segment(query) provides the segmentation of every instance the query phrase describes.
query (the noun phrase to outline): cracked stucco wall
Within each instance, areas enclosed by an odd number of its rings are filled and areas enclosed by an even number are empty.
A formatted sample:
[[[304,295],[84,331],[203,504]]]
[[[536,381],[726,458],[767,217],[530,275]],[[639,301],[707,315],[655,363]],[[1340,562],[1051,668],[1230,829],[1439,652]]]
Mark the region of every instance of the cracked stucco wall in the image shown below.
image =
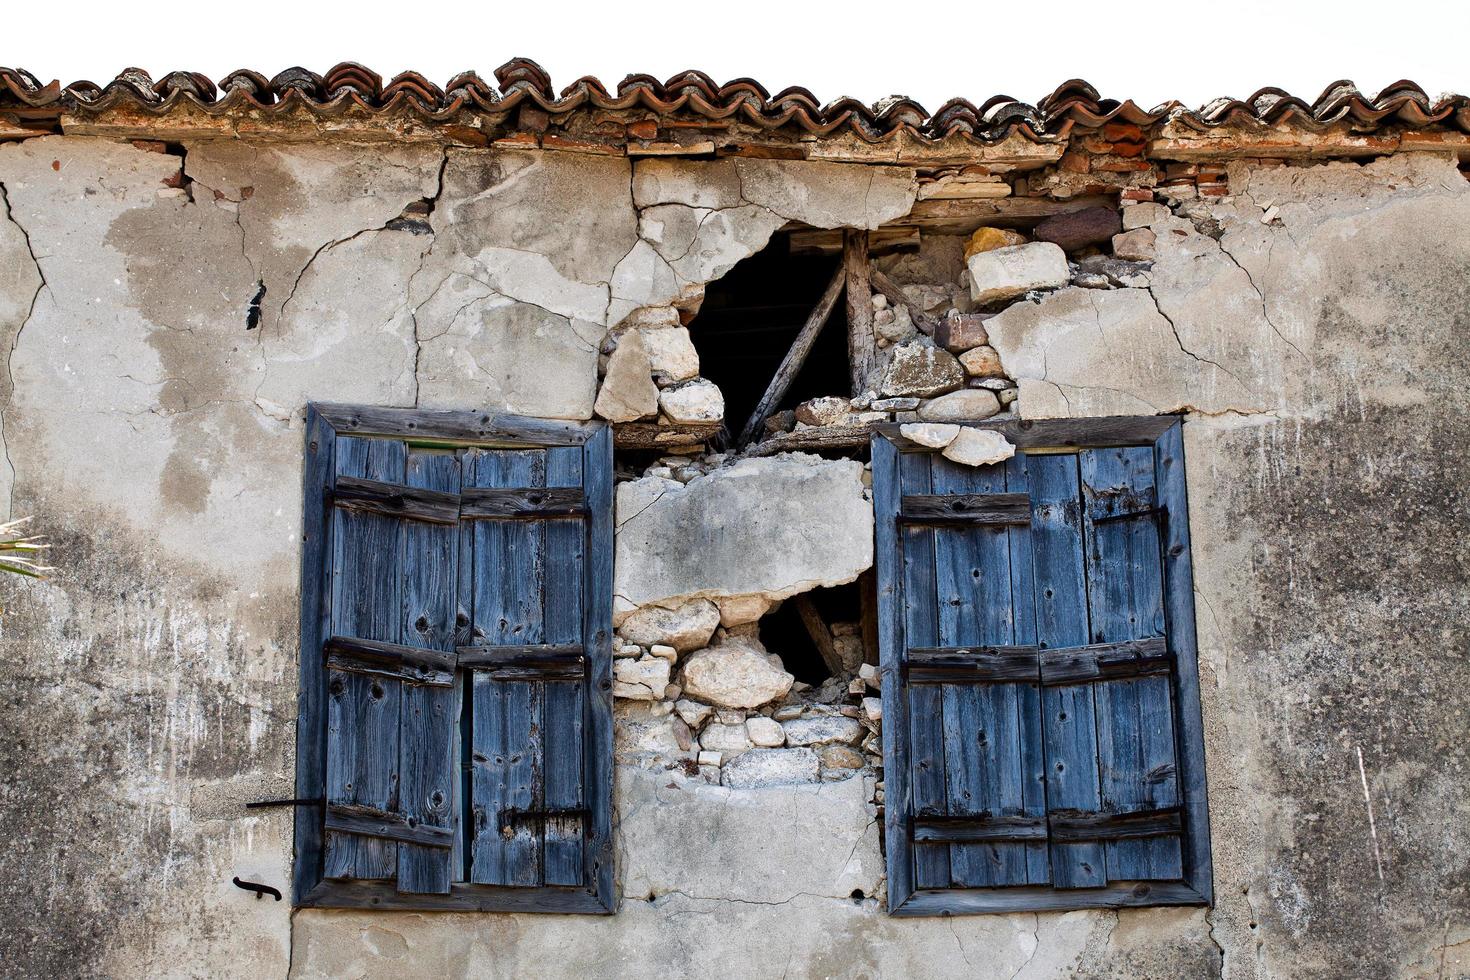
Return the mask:
[[[183,158],[98,139],[51,137],[0,146],[0,341],[9,352],[0,429],[13,476],[12,512],[36,515],[62,569],[49,584],[3,583],[4,809],[18,841],[0,855],[0,946],[19,975],[305,976],[690,974],[868,976],[1452,976],[1470,969],[1463,810],[1467,693],[1460,591],[1464,578],[1465,323],[1470,319],[1470,197],[1449,160],[1407,156],[1367,165],[1232,170],[1233,199],[1212,206],[1220,238],[1182,216],[1161,218],[1149,289],[1061,290],[988,321],[1026,416],[1190,410],[1188,447],[1219,907],[894,921],[879,913],[878,848],[861,778],[758,797],[627,767],[619,770],[621,913],[613,919],[298,912],[234,889],[231,875],[283,885],[289,876],[289,813],[241,811],[243,800],[292,794],[301,411],[307,399],[496,408],[552,417],[590,417],[602,335],[634,307],[663,304],[759,248],[784,221],[872,227],[902,215],[914,201],[911,171],[749,159],[695,164],[552,153],[212,142],[185,145]]]

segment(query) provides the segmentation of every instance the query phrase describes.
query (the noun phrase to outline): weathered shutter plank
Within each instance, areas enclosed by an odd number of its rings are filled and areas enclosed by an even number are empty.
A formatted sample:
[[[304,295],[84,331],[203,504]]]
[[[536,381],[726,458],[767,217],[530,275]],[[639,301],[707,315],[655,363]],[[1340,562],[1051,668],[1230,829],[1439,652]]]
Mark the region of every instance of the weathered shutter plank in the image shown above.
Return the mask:
[[[1046,812],[1046,785],[1040,686],[1034,682],[1015,686],[1017,709],[1023,816],[1044,821]],[[1024,525],[1010,527],[1007,531],[1011,580],[1012,642],[1018,645],[1037,644],[1036,607],[1030,521]],[[1048,844],[1042,841],[1024,845],[1028,884],[1047,884],[1051,879]],[[1006,488],[1008,492],[1029,495],[1028,457],[1019,453],[1006,463]]]
[[[1165,630],[1158,532],[1155,520],[1154,464],[1152,447],[1126,447],[1082,451],[1079,455],[1083,487],[1092,644],[1161,637]],[[1167,674],[1096,682],[1098,756],[1102,809],[1111,814],[1176,807],[1178,801],[1171,679]],[[1180,839],[1173,835],[1107,842],[1108,875],[1116,880],[1180,878]]]
[[[1183,871],[1199,902],[1212,902],[1213,890],[1202,715],[1200,701],[1198,659],[1182,422],[1176,420],[1155,443],[1155,482],[1159,506],[1163,509],[1162,523],[1165,608],[1169,649],[1175,665],[1178,728],[1184,820]]]
[[[1032,455],[1027,462],[1033,508],[1031,540],[1035,581],[1037,640],[1043,648],[1085,646],[1089,635],[1088,609],[1083,550],[1078,462],[1075,455]],[[1100,803],[1097,766],[1093,685],[1079,684],[1045,688],[1041,694],[1049,810],[1097,811]],[[1050,850],[1052,881],[1057,888],[1099,887],[1106,884],[1106,855],[1102,843],[1052,843]]]
[[[1016,684],[952,683],[943,685],[944,742],[948,816],[1015,816],[1023,810]],[[1005,526],[943,527],[934,531],[939,641],[943,646],[1009,644],[1013,635],[1009,542]],[[950,850],[952,884],[965,887],[1023,884],[1027,881],[1025,850],[1013,842],[952,843]],[[934,495],[989,495],[1005,492],[1005,469],[1001,465],[973,468],[935,457],[930,460]]]
[[[474,779],[472,796],[475,812],[471,881],[495,884],[533,886],[541,881],[542,828],[538,813],[542,808],[543,684],[536,681],[497,681],[482,671],[473,672]],[[541,521],[476,521],[474,605],[475,626],[489,644],[543,643],[543,566]],[[488,450],[476,454],[474,486],[496,488],[545,486],[545,450]]]
[[[902,677],[901,665],[905,655],[905,594],[898,515],[901,508],[901,456],[891,439],[875,435],[871,440],[875,529],[876,602],[882,675],[881,690],[884,725],[887,732],[882,740],[887,796],[884,819],[888,881],[888,909],[891,914],[901,908],[914,890],[913,844],[911,838],[910,815],[912,811],[909,761],[911,748],[903,734],[909,730],[909,686]]]
[[[297,744],[297,796],[303,799],[322,795],[326,782],[326,757],[327,672],[318,651],[331,626],[331,558],[329,548],[330,511],[325,500],[334,482],[336,434],[313,405],[307,408],[305,426],[303,525],[303,550],[301,572],[301,633],[300,637]],[[325,838],[320,811],[310,807],[297,807],[294,822],[296,865],[292,885],[293,903],[299,905],[322,874]]]
[[[397,810],[400,683],[384,678],[329,670],[327,799],[331,802],[362,805],[389,812]],[[339,510],[335,513],[333,634],[398,643],[400,621],[402,528],[397,518],[349,510]],[[396,843],[333,832],[327,836],[326,877],[391,878],[397,871]],[[337,475],[401,484],[405,474],[406,451],[402,441],[344,437],[337,439]]]
[[[452,829],[454,735],[458,719],[454,711],[457,700],[453,687],[402,686],[400,739],[400,802],[404,819],[426,826]],[[455,643],[456,596],[459,532],[455,525],[408,521],[404,523],[403,597],[401,631],[403,644],[452,653]],[[400,843],[398,851],[398,891],[447,894],[452,878],[452,851]],[[406,482],[412,488],[458,494],[461,480],[460,461],[453,452],[415,449],[408,452]]]
[[[586,680],[584,673],[575,680],[545,682],[544,807],[549,811],[578,811],[583,809],[584,751],[584,696]],[[586,569],[587,522],[583,519],[546,521],[545,528],[545,570],[544,639],[547,644],[581,645],[583,629],[583,585]],[[544,854],[544,882],[549,885],[580,885],[584,879],[584,819],[570,816],[549,816],[545,823]],[[583,472],[581,447],[547,449],[546,482],[547,488],[577,488],[580,495]]]
[[[586,590],[583,606],[583,640],[588,660],[588,698],[584,798],[592,816],[584,841],[589,890],[611,912],[614,900],[614,863],[612,834],[613,724],[611,655],[614,562],[613,553],[613,427],[604,425],[585,442],[583,462],[584,489],[589,512]]]
[[[913,685],[908,688],[912,816],[947,816],[946,760],[942,685]],[[900,528],[904,583],[906,645],[913,647],[938,647],[938,607],[935,571],[935,531],[925,526],[904,526]],[[943,888],[951,886],[950,848],[942,843],[914,843],[914,885],[918,888]],[[910,453],[900,455],[900,481],[903,494],[929,494],[932,488],[930,453]]]

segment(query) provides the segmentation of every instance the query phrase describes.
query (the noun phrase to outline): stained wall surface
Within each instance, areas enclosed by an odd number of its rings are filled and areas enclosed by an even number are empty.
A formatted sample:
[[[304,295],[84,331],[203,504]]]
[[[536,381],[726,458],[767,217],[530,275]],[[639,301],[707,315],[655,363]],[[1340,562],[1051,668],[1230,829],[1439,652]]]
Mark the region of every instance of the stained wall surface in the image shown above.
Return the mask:
[[[591,418],[604,336],[637,308],[666,305],[760,248],[783,223],[871,228],[904,215],[916,197],[910,170],[767,160],[641,163],[572,153],[202,142],[165,154],[118,142],[67,136],[0,144],[0,332],[4,498],[52,540],[56,575],[43,584],[5,582],[0,689],[7,710],[0,756],[11,845],[0,852],[0,944],[9,972],[24,976],[662,975],[1306,977],[1470,975],[1467,807],[1466,449],[1470,444],[1465,348],[1470,324],[1470,186],[1449,158],[1406,154],[1369,163],[1231,170],[1229,199],[1153,220],[1159,253],[1145,285],[1101,291],[1067,287],[1012,307],[988,324],[1026,417],[1185,412],[1217,907],[910,920],[886,918],[870,777],[745,791],[709,785],[648,764],[637,711],[623,714],[617,789],[621,910],[612,918],[300,912],[234,888],[233,876],[285,886],[290,876],[290,813],[242,810],[245,800],[293,795],[301,424],[307,400],[494,409],[555,418]],[[817,500],[742,543],[753,565],[824,519]],[[858,540],[830,547],[833,581],[849,581],[872,557]],[[645,576],[668,595],[742,595],[741,588]],[[747,469],[721,492],[737,507],[768,489]],[[652,536],[619,546],[619,563],[654,562]],[[857,466],[848,479],[847,506],[865,500]],[[821,465],[790,456],[776,472]]]

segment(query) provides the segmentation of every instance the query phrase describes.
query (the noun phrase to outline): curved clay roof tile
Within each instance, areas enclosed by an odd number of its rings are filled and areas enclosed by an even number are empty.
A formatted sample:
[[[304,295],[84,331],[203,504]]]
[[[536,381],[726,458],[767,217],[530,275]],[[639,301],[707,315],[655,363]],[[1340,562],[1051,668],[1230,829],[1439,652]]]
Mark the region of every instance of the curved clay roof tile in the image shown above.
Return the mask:
[[[528,58],[516,56],[495,70],[494,74],[499,84],[502,96],[508,96],[512,91],[529,90],[549,101],[554,98],[549,74],[536,62]]]
[[[295,92],[308,101],[319,101],[322,96],[322,77],[304,68],[298,66],[284,70],[273,77],[270,81],[270,86],[279,98],[285,98],[289,92]]]

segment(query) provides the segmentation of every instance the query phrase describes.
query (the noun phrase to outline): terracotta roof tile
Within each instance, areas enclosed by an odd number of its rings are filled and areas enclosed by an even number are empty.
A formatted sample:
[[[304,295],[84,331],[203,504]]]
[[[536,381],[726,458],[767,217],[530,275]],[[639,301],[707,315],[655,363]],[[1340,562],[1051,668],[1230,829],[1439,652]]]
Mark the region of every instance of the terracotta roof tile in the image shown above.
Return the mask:
[[[720,85],[700,70],[685,70],[664,81],[645,74],[628,75],[611,92],[595,77],[581,77],[557,93],[547,72],[531,59],[514,58],[494,71],[495,86],[471,71],[457,75],[442,88],[415,72],[403,72],[385,85],[380,75],[357,63],[341,63],[322,75],[296,66],[268,78],[254,71],[235,71],[216,83],[198,73],[175,71],[156,81],[140,68],[129,68],[101,87],[89,81],[43,83],[26,70],[0,67],[0,110],[37,127],[71,112],[95,119],[135,109],[157,117],[182,108],[218,115],[241,111],[265,115],[304,111],[327,117],[348,113],[411,113],[427,124],[452,122],[461,111],[502,114],[516,126],[512,112],[525,102],[561,120],[580,112],[645,111],[668,117],[689,116],[694,123],[735,123],[767,131],[789,130],[794,138],[826,138],[851,132],[867,142],[880,143],[900,133],[923,143],[957,138],[994,142],[1016,131],[1042,143],[1065,137],[1076,127],[1091,130],[1116,121],[1146,128],[1173,122],[1198,130],[1236,124],[1263,124],[1312,133],[1345,123],[1361,134],[1392,126],[1414,129],[1441,128],[1470,133],[1470,98],[1456,94],[1433,99],[1412,81],[1399,81],[1368,97],[1347,79],[1331,83],[1313,103],[1276,88],[1262,88],[1246,99],[1220,99],[1194,111],[1172,102],[1150,109],[1105,98],[1083,79],[1067,80],[1035,105],[998,95],[979,105],[957,97],[931,113],[912,99],[896,95],[871,106],[847,97],[822,105],[808,89],[792,87],[772,95],[758,81],[742,77]]]

